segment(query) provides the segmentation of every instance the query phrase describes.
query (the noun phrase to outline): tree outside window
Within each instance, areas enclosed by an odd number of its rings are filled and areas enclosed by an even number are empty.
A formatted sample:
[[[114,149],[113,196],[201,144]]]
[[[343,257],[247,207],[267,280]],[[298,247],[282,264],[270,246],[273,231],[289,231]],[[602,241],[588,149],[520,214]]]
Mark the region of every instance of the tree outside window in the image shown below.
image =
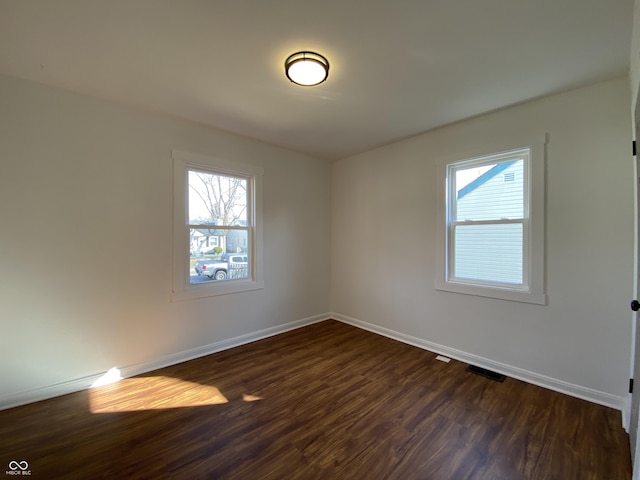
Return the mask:
[[[248,178],[188,168],[188,196],[190,263],[190,283],[199,283],[206,281],[239,279],[248,277],[249,254],[248,250],[250,231],[248,220]]]

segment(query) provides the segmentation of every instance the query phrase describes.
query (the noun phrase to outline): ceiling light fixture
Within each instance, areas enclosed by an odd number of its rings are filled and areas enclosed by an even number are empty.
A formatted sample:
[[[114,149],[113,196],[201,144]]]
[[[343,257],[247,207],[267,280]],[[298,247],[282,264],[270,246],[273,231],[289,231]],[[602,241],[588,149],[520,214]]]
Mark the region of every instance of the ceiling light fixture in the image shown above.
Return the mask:
[[[285,72],[290,81],[299,85],[306,86],[312,86],[317,85],[323,82],[327,79],[329,70],[329,62],[324,56],[310,51],[302,51],[290,55],[285,61]]]

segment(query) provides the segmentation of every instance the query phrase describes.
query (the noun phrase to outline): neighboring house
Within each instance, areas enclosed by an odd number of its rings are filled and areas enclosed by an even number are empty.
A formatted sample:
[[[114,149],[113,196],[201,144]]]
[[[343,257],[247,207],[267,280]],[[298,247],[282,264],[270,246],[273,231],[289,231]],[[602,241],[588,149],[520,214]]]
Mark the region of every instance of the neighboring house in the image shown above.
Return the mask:
[[[246,231],[238,230],[231,230],[227,232],[226,241],[226,246],[225,251],[229,253],[248,253],[248,240]],[[246,226],[247,222],[243,220],[239,220],[236,225]]]
[[[246,232],[242,231],[230,230],[226,238],[226,247],[225,251],[229,253],[246,253],[248,250],[248,244]]]
[[[213,228],[211,229],[194,229],[191,231],[190,244],[190,249],[192,253],[197,254],[210,250],[215,247],[221,247],[225,253],[246,253],[248,250],[248,241],[246,231],[217,229]],[[246,226],[246,221],[238,221],[238,225]]]
[[[521,224],[497,224],[499,225],[459,226],[456,230],[456,278],[481,279],[490,271],[491,277],[505,283],[521,284],[523,280],[522,257],[523,233]],[[509,161],[498,164],[458,191],[457,198],[457,220],[486,220],[523,218],[523,161]]]
[[[226,238],[220,230],[210,229],[197,229],[191,231],[190,246],[191,252],[198,254],[202,252],[207,251],[219,246],[225,250],[226,244]]]

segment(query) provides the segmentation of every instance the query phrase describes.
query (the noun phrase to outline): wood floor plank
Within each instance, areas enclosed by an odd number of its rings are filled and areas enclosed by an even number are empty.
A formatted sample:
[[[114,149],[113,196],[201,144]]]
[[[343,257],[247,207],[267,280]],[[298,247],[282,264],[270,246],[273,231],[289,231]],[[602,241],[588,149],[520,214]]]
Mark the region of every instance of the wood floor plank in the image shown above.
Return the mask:
[[[327,321],[110,385],[0,412],[0,462],[6,470],[10,461],[28,461],[32,478],[57,479],[125,478],[130,479],[298,479],[543,480],[630,480],[631,473],[628,437],[622,429],[619,412],[509,378],[500,383],[466,372],[463,362],[440,363],[432,353],[334,321]]]

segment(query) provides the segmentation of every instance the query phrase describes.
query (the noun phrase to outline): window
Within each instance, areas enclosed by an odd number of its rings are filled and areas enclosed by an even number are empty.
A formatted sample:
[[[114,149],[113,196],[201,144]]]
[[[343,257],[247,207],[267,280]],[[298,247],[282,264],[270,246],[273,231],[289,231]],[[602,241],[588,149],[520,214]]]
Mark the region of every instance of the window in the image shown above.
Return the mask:
[[[443,166],[445,192],[439,192],[443,198],[438,219],[439,243],[436,289],[541,304],[547,303],[543,292],[544,242],[544,144],[531,146],[447,162]]]
[[[185,300],[263,288],[262,269],[261,198],[262,170],[248,165],[231,163],[199,155],[173,151],[174,165],[174,239],[173,258],[174,276],[172,300]]]

